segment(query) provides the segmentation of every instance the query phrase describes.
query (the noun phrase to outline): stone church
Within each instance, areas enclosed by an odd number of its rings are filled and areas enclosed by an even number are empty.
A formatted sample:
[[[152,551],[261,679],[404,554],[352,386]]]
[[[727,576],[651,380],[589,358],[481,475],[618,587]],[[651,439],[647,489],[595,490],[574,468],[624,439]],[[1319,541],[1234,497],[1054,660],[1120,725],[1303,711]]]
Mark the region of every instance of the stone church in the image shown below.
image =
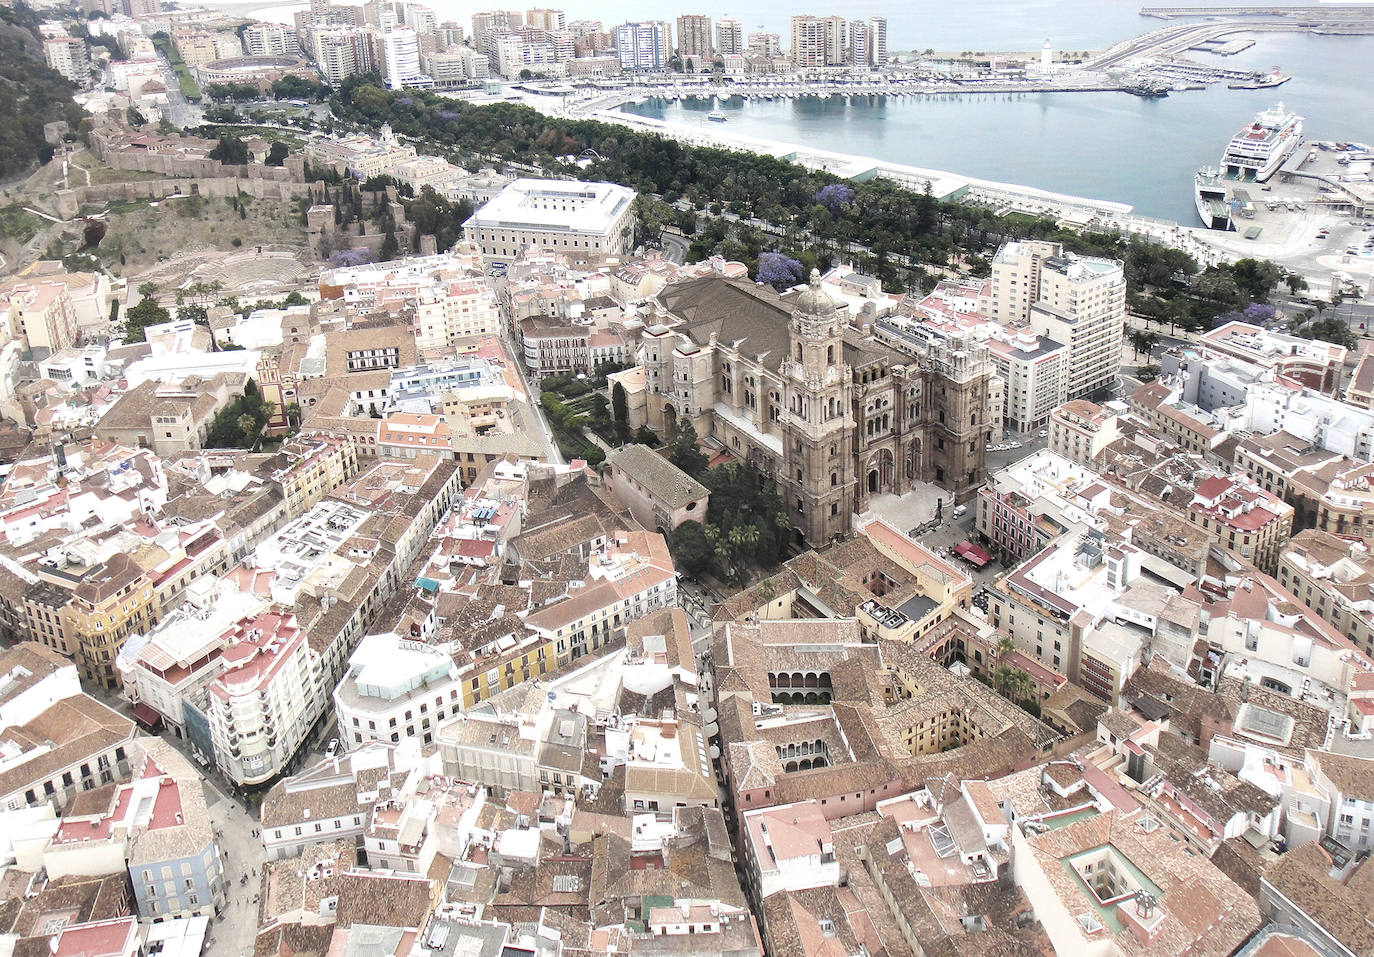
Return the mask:
[[[815,270],[803,292],[779,296],[772,289],[744,280],[709,277],[669,285],[659,293],[656,310],[640,333],[640,361],[644,367],[648,426],[669,435],[684,417],[697,430],[777,480],[799,540],[814,545],[849,535],[855,515],[864,511],[875,494],[908,492],[916,483],[934,483],[952,493],[946,503],[969,500],[985,479],[985,447],[991,439],[988,394],[992,368],[984,345],[959,338],[917,354],[901,354],[851,323],[847,307],[824,293]]]

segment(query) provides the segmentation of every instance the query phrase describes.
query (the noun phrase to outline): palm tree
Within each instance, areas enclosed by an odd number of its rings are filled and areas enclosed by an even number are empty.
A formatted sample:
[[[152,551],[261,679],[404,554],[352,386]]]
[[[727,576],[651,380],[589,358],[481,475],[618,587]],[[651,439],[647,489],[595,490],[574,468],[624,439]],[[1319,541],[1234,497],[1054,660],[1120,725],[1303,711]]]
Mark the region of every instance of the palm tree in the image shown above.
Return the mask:
[[[776,590],[773,584],[773,580],[770,578],[762,581],[758,587],[758,593],[765,603],[770,602],[776,595]]]
[[[1013,668],[1005,683],[1004,694],[1014,702],[1023,703],[1032,700],[1035,692],[1035,682],[1025,670]]]

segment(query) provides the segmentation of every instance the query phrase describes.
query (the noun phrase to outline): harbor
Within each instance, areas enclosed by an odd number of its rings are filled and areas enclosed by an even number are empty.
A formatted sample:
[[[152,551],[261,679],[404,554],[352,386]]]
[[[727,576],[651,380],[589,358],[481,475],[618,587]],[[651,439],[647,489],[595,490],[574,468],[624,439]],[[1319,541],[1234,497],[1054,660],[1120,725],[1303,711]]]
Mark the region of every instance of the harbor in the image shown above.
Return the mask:
[[[1195,205],[1194,170],[1213,163],[1237,126],[1281,97],[1313,122],[1312,131],[1332,140],[1370,138],[1362,93],[1332,83],[1365,67],[1371,25],[1341,12],[1354,33],[1326,33],[1333,20],[1307,28],[1297,21],[1276,26],[1243,11],[1234,18],[1203,24],[1180,20],[1098,51],[1052,52],[1043,60],[1008,43],[997,52],[903,54],[901,63],[881,73],[842,70],[724,76],[673,75],[553,84],[521,84],[520,99],[552,114],[614,122],[698,145],[765,153],[854,179],[884,178],[952,200],[1092,228],[1144,235],[1179,246],[1204,263],[1245,256],[1266,256],[1307,276],[1314,290],[1329,288],[1333,272],[1369,272],[1360,254],[1342,270],[1329,250],[1364,249],[1353,208],[1344,210],[1317,186],[1297,187],[1294,207],[1257,205],[1233,233],[1204,229]],[[999,141],[1016,144],[1010,151],[985,147]],[[1170,96],[1148,95],[1155,82]],[[1063,162],[1068,143],[1075,162]],[[1276,177],[1272,189],[1290,189]]]

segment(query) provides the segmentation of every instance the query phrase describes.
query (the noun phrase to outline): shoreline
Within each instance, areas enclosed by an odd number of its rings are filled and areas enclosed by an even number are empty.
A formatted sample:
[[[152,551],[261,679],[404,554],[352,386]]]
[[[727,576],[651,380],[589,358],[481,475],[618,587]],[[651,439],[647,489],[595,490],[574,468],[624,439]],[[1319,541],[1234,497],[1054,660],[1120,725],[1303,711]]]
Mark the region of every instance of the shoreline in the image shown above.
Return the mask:
[[[978,178],[944,170],[909,165],[784,141],[763,138],[716,128],[698,128],[621,111],[619,107],[648,98],[651,94],[628,90],[593,109],[565,109],[549,98],[524,93],[521,102],[547,115],[570,119],[591,119],[668,137],[688,145],[749,152],[791,161],[806,168],[857,181],[883,177],[914,191],[922,191],[928,182],[935,198],[988,206],[1000,213],[1018,212],[1036,216],[1050,216],[1078,229],[1090,226],[1142,236],[1183,249],[1205,265],[1231,256],[1202,241],[1196,233],[1203,227],[1184,226],[1178,222],[1139,215],[1129,203],[1071,195],[1037,187]]]

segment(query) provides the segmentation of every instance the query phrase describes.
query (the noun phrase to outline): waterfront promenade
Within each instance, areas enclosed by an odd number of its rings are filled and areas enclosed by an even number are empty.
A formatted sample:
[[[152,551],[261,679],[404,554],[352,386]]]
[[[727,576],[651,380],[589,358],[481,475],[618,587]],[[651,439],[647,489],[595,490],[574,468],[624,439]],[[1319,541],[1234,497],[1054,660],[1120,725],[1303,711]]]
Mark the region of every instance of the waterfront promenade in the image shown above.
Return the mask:
[[[699,127],[663,121],[611,108],[626,100],[625,96],[611,97],[594,109],[571,109],[549,98],[525,94],[525,103],[548,114],[598,120],[668,137],[692,146],[753,152],[790,161],[807,168],[858,181],[875,178],[886,178],[918,193],[928,188],[938,199],[981,205],[1000,213],[1017,212],[1059,220],[1068,225],[1137,234],[1184,250],[1204,264],[1231,258],[1198,239],[1205,230],[1186,228],[1176,222],[1135,215],[1131,204],[1070,195],[1022,185],[986,180],[954,173],[737,133],[722,126]]]

